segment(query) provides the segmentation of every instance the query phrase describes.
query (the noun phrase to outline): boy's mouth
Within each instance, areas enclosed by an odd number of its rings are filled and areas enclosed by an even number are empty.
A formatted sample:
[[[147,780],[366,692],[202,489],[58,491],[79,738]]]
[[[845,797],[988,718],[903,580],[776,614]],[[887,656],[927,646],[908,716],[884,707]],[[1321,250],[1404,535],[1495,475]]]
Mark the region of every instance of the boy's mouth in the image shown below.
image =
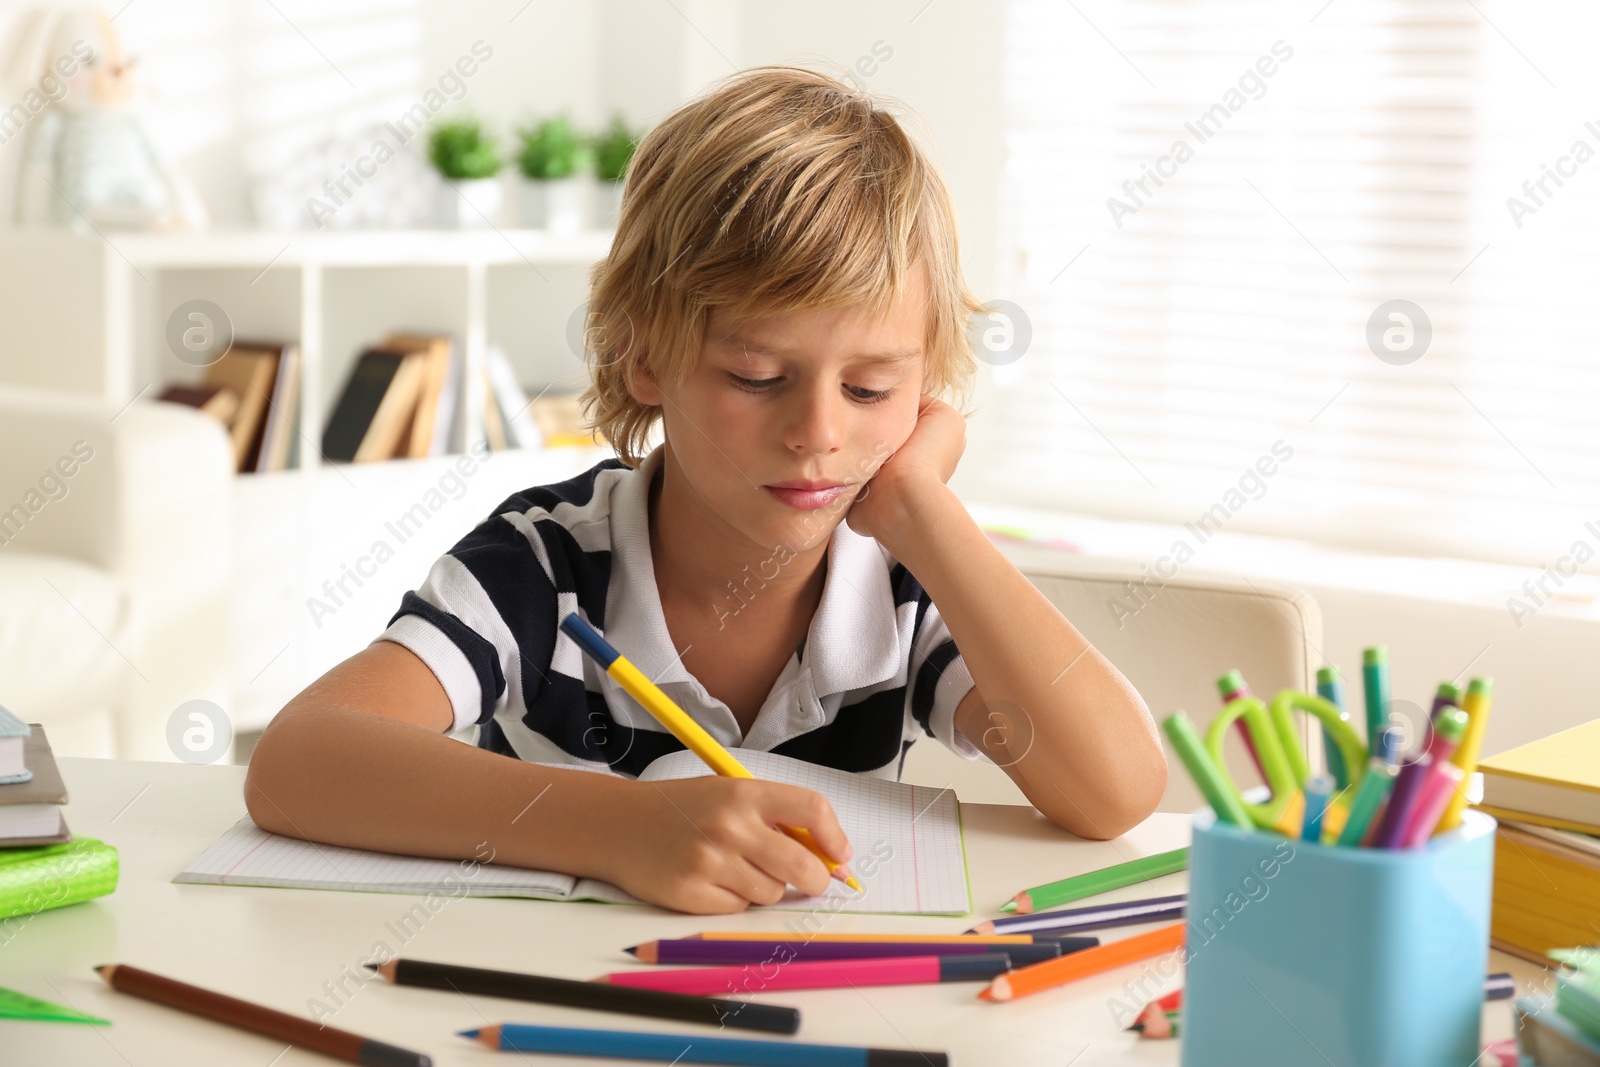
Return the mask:
[[[849,485],[821,480],[795,480],[783,483],[764,486],[765,490],[783,504],[801,510],[815,510],[829,505],[851,490]]]

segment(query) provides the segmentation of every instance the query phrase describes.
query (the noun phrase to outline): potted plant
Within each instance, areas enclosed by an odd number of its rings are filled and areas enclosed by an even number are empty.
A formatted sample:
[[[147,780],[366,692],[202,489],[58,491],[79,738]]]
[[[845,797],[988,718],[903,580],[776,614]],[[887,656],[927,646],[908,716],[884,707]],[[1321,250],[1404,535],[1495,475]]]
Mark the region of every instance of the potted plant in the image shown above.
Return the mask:
[[[492,226],[498,218],[502,199],[502,187],[498,178],[501,162],[494,138],[485,132],[479,120],[470,118],[443,122],[435,126],[430,136],[430,159],[444,180],[439,193],[438,212],[441,225],[468,228]]]
[[[584,186],[577,176],[583,161],[583,144],[565,115],[559,115],[520,130],[520,150],[517,158],[522,177],[521,188],[522,225],[559,232],[575,232],[585,227]]]
[[[638,134],[628,127],[621,114],[616,112],[607,128],[593,140],[594,171],[598,184],[596,211],[596,224],[603,227],[614,227],[618,219],[622,191],[627,169],[638,143]]]

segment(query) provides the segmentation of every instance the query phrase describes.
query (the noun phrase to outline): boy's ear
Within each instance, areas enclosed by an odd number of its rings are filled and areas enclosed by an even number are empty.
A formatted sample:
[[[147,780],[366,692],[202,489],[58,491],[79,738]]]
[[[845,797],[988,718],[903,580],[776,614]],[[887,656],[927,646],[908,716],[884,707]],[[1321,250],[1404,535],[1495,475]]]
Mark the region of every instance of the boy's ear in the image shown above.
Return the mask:
[[[664,402],[658,379],[642,355],[629,360],[624,370],[624,379],[629,393],[638,403],[651,407],[661,407]]]

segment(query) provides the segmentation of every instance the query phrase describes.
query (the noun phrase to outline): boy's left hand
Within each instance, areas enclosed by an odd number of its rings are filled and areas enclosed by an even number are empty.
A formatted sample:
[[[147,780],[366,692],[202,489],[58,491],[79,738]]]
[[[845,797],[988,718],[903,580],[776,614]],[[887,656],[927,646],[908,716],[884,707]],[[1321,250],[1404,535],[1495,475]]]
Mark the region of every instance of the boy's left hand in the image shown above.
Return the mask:
[[[906,517],[907,507],[917,493],[945,484],[954,472],[964,451],[966,440],[966,422],[962,415],[947,403],[930,396],[923,396],[920,401],[917,420],[909,437],[878,470],[859,494],[847,513],[847,523],[856,533],[886,541],[894,523]]]

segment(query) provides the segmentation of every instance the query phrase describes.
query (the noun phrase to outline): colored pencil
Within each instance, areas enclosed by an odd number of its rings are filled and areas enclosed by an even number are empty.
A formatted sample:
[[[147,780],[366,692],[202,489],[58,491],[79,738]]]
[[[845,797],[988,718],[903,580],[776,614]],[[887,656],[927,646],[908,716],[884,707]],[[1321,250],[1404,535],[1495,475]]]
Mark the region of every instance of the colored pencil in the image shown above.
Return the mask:
[[[798,962],[774,965],[770,977],[756,965],[694,967],[665,970],[618,972],[597,977],[594,982],[701,995],[724,994],[742,995],[776,990],[825,989],[872,985],[907,985],[965,981],[987,981],[1011,969],[1011,960],[1003,953],[986,953],[974,955],[901,957],[881,959]]]
[[[1468,716],[1467,730],[1450,761],[1462,770],[1464,779],[1469,779],[1476,770],[1492,705],[1492,678],[1475,678],[1470,681],[1461,708]],[[1466,793],[1463,788],[1452,798],[1438,821],[1435,833],[1442,833],[1454,829],[1460,824],[1462,812],[1467,802]]]
[[[997,976],[978,997],[992,1001],[1009,1001],[1051,989],[1135,962],[1164,954],[1182,947],[1185,934],[1185,923],[1175,923],[1152,931]]]
[[[918,956],[982,955],[1002,951],[1010,957],[1014,966],[1022,966],[1095,946],[1100,940],[1090,935],[1031,944],[998,946],[977,942],[969,944],[926,942],[834,942],[814,943],[803,941],[721,941],[697,939],[656,940],[626,949],[644,963],[656,965],[687,964],[691,965],[780,964],[809,960],[871,959]]]
[[[94,968],[113,990],[155,1002],[168,1007],[350,1063],[374,1067],[431,1067],[431,1057],[368,1039],[355,1034],[123,964],[109,964]]]
[[[560,628],[569,637],[649,713],[720,776],[739,778],[756,777],[661,690],[575,612],[561,620]],[[784,826],[783,832],[807,848],[822,861],[831,875],[858,892],[863,888],[848,869],[828,856],[805,828]]]
[[[1188,869],[1188,848],[1176,850],[1130,861],[1032,888],[1019,893],[999,910],[1012,911],[1022,915]]]
[[[677,1064],[745,1065],[749,1067],[950,1067],[947,1053],[916,1050],[892,1050],[846,1046],[692,1036],[514,1024],[503,1024],[458,1033],[490,1048],[507,1051],[649,1060]]]
[[[1014,916],[985,921],[972,928],[972,933],[980,934],[1033,932],[1037,935],[1072,933],[1171,920],[1184,916],[1187,898],[1186,893],[1110,904],[1096,905],[1073,909],[1040,912],[1024,916]]]
[[[883,943],[906,942],[949,943],[1031,944],[1041,940],[1052,940],[1041,935],[1022,933],[984,935],[962,934],[939,935],[908,933],[816,933],[804,937],[808,942],[831,943]],[[765,932],[757,931],[707,931],[694,935],[690,935],[690,939],[733,941],[772,940],[791,940],[795,938],[794,931]]]
[[[600,985],[593,982],[397,958],[380,965],[366,965],[387,980],[398,985],[445,990],[462,994],[475,994],[710,1025],[786,1034],[797,1033],[801,1016],[798,1008],[664,992]]]

